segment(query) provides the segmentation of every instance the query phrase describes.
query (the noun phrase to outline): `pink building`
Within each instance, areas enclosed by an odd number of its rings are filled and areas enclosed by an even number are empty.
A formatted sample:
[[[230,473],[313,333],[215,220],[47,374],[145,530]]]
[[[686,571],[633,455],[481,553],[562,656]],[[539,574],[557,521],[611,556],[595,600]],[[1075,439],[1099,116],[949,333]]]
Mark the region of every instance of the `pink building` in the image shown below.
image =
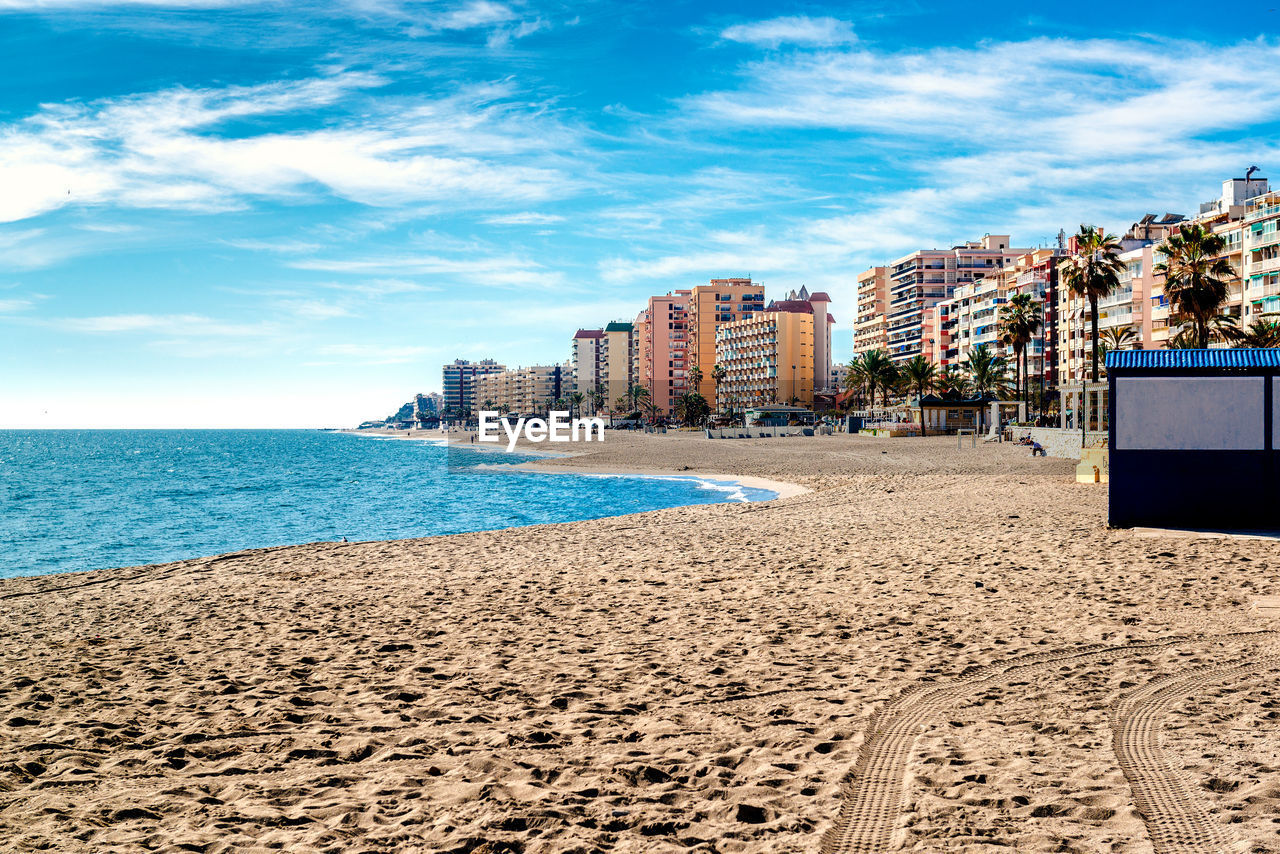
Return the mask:
[[[638,382],[649,390],[652,401],[659,413],[670,414],[675,400],[687,390],[689,326],[688,316],[692,290],[676,290],[665,295],[651,297],[646,308],[637,319],[637,327],[640,331]]]

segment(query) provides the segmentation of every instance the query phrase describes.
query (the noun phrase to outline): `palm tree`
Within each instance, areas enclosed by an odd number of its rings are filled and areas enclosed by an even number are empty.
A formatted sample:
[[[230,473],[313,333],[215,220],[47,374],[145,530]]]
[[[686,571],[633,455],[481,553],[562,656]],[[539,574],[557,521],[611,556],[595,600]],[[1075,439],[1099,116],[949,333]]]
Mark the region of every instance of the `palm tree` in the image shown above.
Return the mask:
[[[875,393],[878,386],[883,392],[883,399],[887,401],[888,393],[897,377],[898,372],[896,367],[884,352],[878,349],[863,353],[860,369],[864,377],[870,392],[870,404],[873,409],[876,401]]]
[[[1132,327],[1124,326],[1110,328],[1101,332],[1100,336],[1102,343],[1106,346],[1108,351],[1128,349],[1129,345],[1137,342],[1137,336]]]
[[[482,408],[486,410],[494,410],[495,406],[495,401],[491,399],[486,399],[482,404]]]
[[[591,402],[593,415],[598,414],[599,410],[605,406],[606,400],[606,394],[603,386],[597,385],[595,388],[587,393],[587,397]]]
[[[1024,402],[1029,395],[1030,382],[1028,376],[1026,350],[1028,345],[1042,326],[1042,314],[1040,306],[1028,293],[1018,293],[1011,297],[1007,303],[1001,307],[1000,318],[1000,328],[1001,342],[1012,348],[1014,356],[1015,382],[1015,396],[1021,391]]]
[[[1002,357],[992,353],[986,344],[975,346],[970,352],[965,363],[965,369],[969,375],[973,392],[978,396],[997,393],[1005,388],[1007,380],[1007,367]]]
[[[862,355],[856,355],[850,360],[845,380],[847,389],[858,389],[860,398],[868,383],[869,379],[865,367]]]
[[[703,375],[702,371],[696,364],[687,371],[687,383],[689,391],[699,392]]]
[[[650,400],[650,393],[647,387],[640,384],[631,384],[627,392],[627,396],[631,403],[630,404],[632,411],[639,411],[644,403]]]
[[[901,392],[902,375],[899,368],[885,355],[883,364],[876,368],[876,373],[879,378],[883,402],[887,405],[890,392]]]
[[[686,424],[692,426],[703,421],[709,415],[710,409],[706,399],[700,394],[694,391],[687,391],[678,398],[675,408],[677,417]]]
[[[1228,280],[1236,275],[1235,271],[1222,255],[1226,241],[1219,235],[1207,230],[1199,223],[1180,225],[1178,232],[1169,236],[1156,250],[1165,258],[1153,267],[1154,271],[1165,276],[1164,291],[1175,313],[1190,320],[1193,326],[1196,348],[1203,349],[1209,345],[1211,322],[1229,296]]]
[[[943,370],[937,381],[937,386],[944,391],[951,391],[962,395],[968,392],[969,382],[959,366],[950,363]]]
[[[1077,247],[1074,254],[1059,263],[1060,279],[1074,296],[1087,299],[1090,307],[1092,347],[1092,381],[1097,382],[1099,378],[1099,365],[1098,302],[1118,286],[1123,265],[1119,258],[1121,247],[1117,238],[1096,227],[1081,224],[1079,233],[1075,236]]]
[[[1252,321],[1246,330],[1237,330],[1232,339],[1236,348],[1275,348],[1280,347],[1280,321],[1257,318]]]
[[[926,435],[926,429],[923,402],[925,391],[933,386],[937,378],[937,366],[922,355],[916,355],[902,367],[902,377],[916,390],[921,418],[921,433],[922,437]]]
[[[723,365],[715,364],[712,369],[711,374],[715,387],[715,392],[716,408],[720,409],[719,396],[719,385],[727,375],[728,371]]]
[[[586,396],[580,392],[575,391],[568,395],[568,400],[571,410],[572,417],[578,417],[582,403],[584,402]]]

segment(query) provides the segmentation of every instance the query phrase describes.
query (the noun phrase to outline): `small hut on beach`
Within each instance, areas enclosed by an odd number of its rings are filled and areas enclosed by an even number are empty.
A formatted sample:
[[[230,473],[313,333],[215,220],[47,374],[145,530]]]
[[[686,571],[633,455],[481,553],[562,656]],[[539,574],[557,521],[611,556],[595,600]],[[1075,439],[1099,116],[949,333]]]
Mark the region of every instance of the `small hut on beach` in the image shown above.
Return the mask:
[[[1121,527],[1146,526],[1209,529],[1280,529],[1280,364],[1280,349],[1169,350],[1109,352],[1106,356],[1110,409],[1108,445],[1110,525]]]

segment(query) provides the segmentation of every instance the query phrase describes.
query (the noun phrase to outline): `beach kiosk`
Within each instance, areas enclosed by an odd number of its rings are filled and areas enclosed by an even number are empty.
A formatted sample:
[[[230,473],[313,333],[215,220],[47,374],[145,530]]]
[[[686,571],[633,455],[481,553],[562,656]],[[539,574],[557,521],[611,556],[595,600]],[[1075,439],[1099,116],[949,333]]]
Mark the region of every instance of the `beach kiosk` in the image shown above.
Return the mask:
[[[1280,350],[1270,349],[1111,351],[1106,357],[1109,391],[1109,523],[1114,526],[1178,527],[1204,529],[1280,529]]]

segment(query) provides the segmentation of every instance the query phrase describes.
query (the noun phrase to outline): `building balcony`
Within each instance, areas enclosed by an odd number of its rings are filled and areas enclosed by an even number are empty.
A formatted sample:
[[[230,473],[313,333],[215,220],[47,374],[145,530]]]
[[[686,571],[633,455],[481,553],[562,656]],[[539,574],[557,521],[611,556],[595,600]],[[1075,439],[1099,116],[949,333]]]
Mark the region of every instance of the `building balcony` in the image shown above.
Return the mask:
[[[1280,296],[1280,282],[1276,282],[1258,287],[1251,287],[1248,292],[1247,298],[1251,300],[1258,300],[1271,297]]]
[[[1252,249],[1258,249],[1273,245],[1280,244],[1280,230],[1275,231],[1258,233],[1250,232],[1248,237],[1245,242],[1246,247]]]
[[[1280,254],[1278,256],[1271,258],[1248,262],[1246,273],[1250,275],[1278,270],[1280,270]]]
[[[1280,216],[1280,205],[1267,205],[1247,211],[1243,221],[1247,223],[1274,216]]]

